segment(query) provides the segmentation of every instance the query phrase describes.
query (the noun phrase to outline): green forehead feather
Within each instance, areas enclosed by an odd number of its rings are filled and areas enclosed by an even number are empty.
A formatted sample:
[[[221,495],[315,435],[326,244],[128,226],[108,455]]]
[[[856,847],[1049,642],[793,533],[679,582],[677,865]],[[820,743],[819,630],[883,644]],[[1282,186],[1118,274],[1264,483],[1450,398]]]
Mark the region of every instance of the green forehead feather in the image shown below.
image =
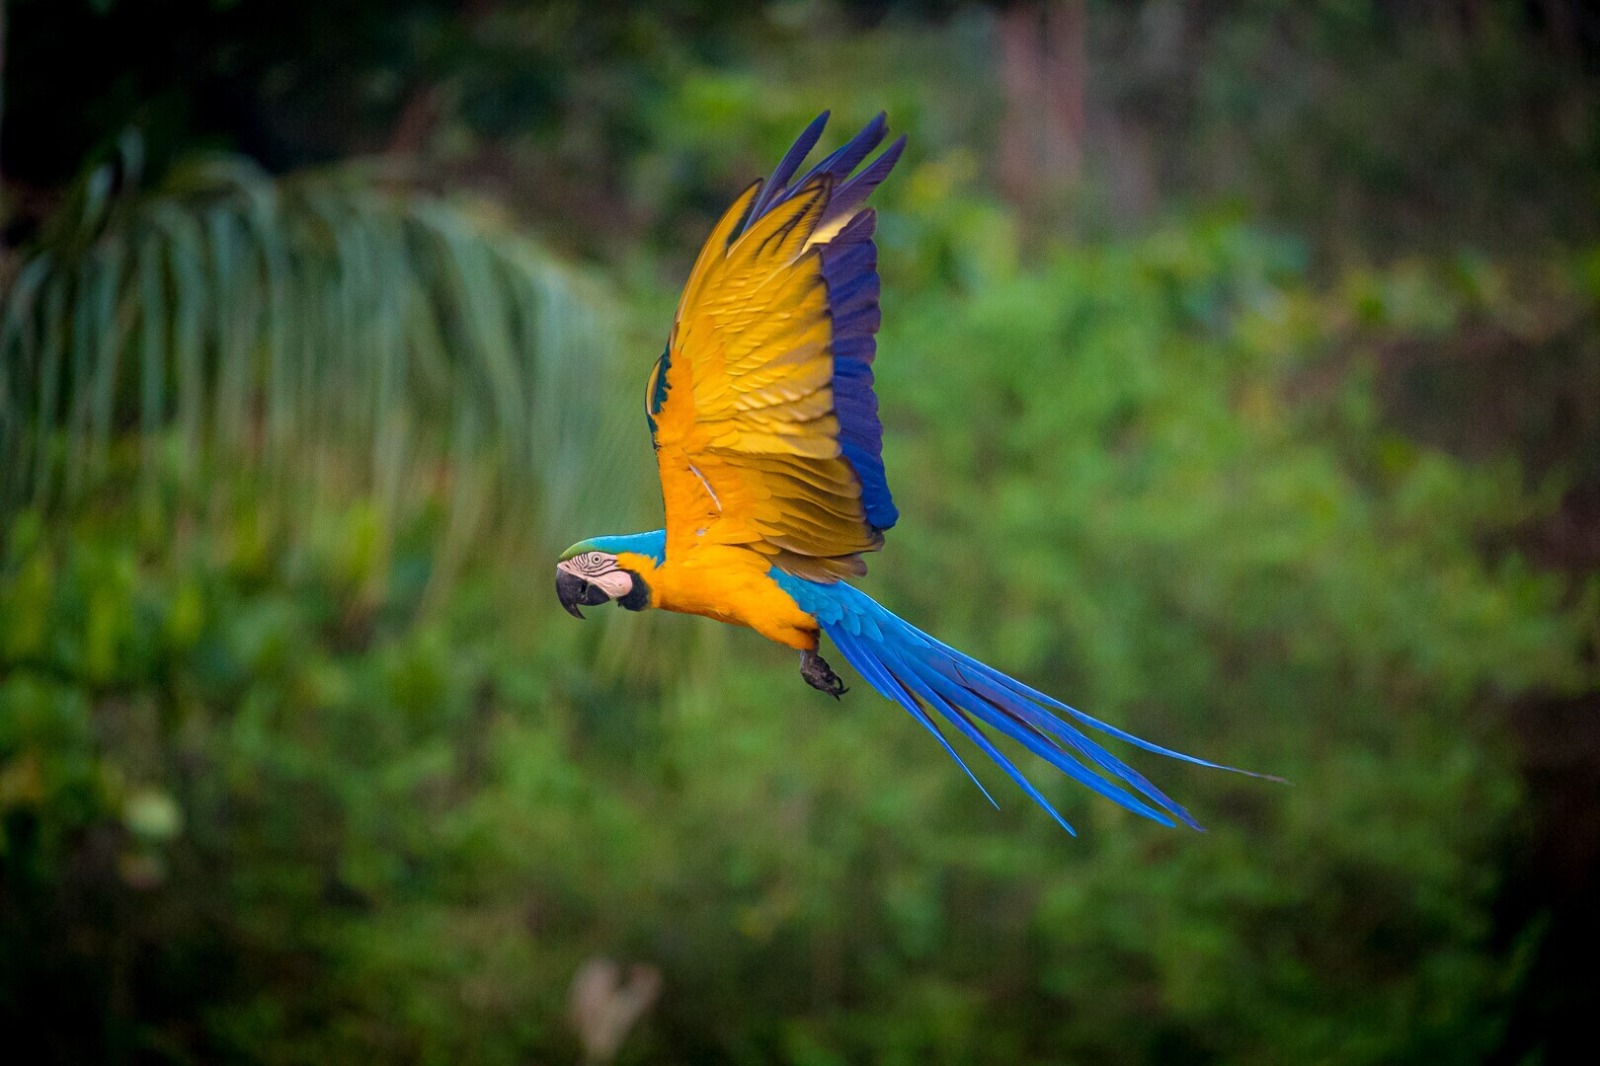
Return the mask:
[[[586,539],[568,548],[560,557],[560,561],[566,561],[587,552],[597,551],[612,555],[627,552],[651,557],[659,566],[665,558],[665,533],[662,529],[649,532],[623,535],[599,536]]]
[[[567,561],[581,554],[591,551],[596,550],[595,543],[591,540],[585,540],[577,543],[566,549],[560,556],[558,561]]]

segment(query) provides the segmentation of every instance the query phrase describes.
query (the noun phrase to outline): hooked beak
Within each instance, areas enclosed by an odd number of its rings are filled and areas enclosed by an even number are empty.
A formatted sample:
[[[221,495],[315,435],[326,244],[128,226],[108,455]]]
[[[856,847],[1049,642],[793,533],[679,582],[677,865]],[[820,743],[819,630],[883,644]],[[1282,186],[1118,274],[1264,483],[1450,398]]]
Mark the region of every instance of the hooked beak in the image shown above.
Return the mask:
[[[579,606],[594,606],[606,603],[610,598],[604,590],[565,570],[558,569],[556,577],[556,589],[558,597],[564,609],[576,618],[583,619]]]

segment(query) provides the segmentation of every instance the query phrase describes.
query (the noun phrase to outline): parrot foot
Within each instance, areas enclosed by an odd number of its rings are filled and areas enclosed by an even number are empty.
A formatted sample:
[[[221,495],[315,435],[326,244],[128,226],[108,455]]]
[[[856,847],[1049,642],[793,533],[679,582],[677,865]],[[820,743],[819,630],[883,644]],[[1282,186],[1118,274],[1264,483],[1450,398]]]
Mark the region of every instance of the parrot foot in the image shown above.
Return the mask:
[[[801,651],[800,673],[803,679],[812,687],[831,695],[837,699],[848,690],[841,679],[836,675],[828,664],[815,651]]]

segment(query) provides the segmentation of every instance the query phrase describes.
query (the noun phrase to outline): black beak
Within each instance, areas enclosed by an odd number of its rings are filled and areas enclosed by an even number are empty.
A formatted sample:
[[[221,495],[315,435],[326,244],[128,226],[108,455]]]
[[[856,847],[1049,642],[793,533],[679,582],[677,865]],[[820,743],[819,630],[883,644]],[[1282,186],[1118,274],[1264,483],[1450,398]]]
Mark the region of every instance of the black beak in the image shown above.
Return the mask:
[[[580,619],[584,617],[578,609],[579,606],[594,606],[606,603],[610,598],[602,589],[567,571],[558,569],[556,577],[556,590],[562,606],[567,612]]]

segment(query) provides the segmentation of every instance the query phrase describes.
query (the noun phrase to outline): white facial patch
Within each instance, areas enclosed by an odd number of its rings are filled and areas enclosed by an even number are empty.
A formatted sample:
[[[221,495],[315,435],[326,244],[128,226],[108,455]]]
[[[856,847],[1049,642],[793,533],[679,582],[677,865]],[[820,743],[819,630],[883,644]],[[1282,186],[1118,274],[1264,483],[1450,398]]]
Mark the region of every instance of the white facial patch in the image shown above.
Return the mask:
[[[587,552],[558,563],[558,569],[575,575],[600,589],[613,599],[620,599],[628,595],[634,588],[631,576],[617,566],[615,556],[600,552]]]
[[[632,591],[633,585],[631,576],[620,568],[604,574],[586,578],[592,584],[600,588],[610,597],[615,600],[625,597]]]

